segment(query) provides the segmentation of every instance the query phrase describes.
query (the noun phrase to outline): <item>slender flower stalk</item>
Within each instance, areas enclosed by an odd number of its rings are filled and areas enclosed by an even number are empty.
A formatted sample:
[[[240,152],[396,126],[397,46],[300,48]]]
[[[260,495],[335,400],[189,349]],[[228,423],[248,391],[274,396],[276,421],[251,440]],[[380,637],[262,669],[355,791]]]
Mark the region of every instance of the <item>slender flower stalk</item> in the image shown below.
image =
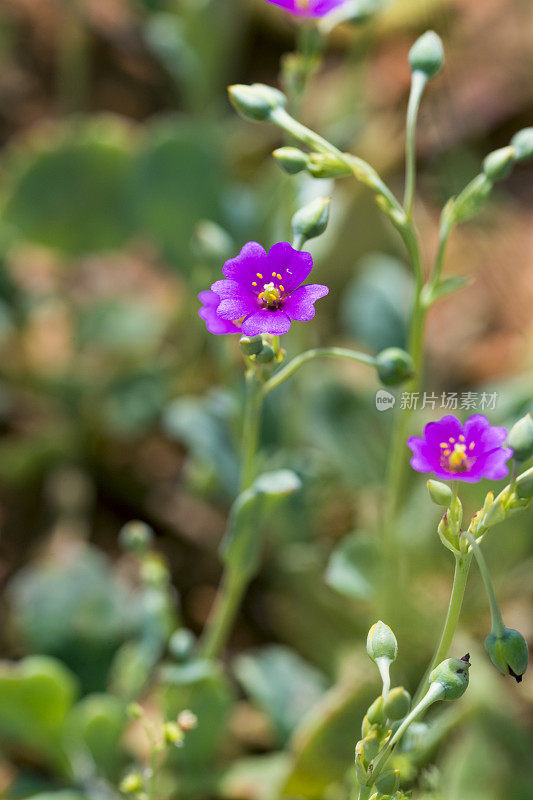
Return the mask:
[[[200,647],[200,654],[205,658],[212,660],[217,658],[226,643],[243,596],[248,584],[248,577],[244,572],[229,565],[225,568],[220,586],[204,630]],[[242,451],[240,486],[240,492],[247,490],[255,478],[255,460],[258,447],[262,406],[262,386],[254,368],[249,368],[246,373],[245,404],[243,415]]]
[[[468,541],[473,551],[486,590],[491,612],[492,626],[492,632],[498,636],[503,635],[505,628],[499,606],[494,589],[488,566],[480,547],[473,536],[467,530],[464,535]]]
[[[418,114],[423,93],[427,80],[426,76],[421,71],[415,71],[412,76],[411,87],[407,115],[406,145],[405,176],[404,207],[408,220],[412,220],[415,189],[416,167],[416,129]]]
[[[277,387],[290,377],[302,366],[306,363],[320,357],[334,357],[346,359],[376,367],[376,358],[367,354],[345,348],[335,347],[325,347],[309,350],[293,358],[290,362],[280,369],[269,379],[265,383],[262,388],[262,395],[264,396]]]

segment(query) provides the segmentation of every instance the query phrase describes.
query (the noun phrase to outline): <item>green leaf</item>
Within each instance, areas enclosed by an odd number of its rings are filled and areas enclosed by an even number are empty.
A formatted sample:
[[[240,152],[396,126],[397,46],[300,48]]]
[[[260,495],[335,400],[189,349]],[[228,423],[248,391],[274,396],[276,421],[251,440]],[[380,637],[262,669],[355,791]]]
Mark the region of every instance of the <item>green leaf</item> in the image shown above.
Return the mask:
[[[379,572],[379,553],[375,540],[358,533],[354,533],[345,537],[332,553],[325,574],[326,582],[333,588],[342,594],[357,600],[368,600],[374,592]]]
[[[76,255],[90,252],[98,252],[120,247],[134,231],[128,208],[127,182],[132,164],[132,149],[129,129],[115,118],[103,116],[89,120],[78,120],[47,128],[35,135],[35,140],[20,150],[8,150],[3,164],[9,175],[4,218],[19,237],[59,250],[66,255]]]
[[[443,279],[435,286],[427,287],[427,291],[423,291],[423,301],[426,306],[429,307],[438,300],[452,293],[461,289],[470,284],[472,279],[470,277],[462,276],[451,276]]]
[[[410,310],[413,287],[411,276],[402,262],[384,253],[373,253],[363,258],[358,268],[359,274],[349,283],[342,300],[341,314],[344,325],[350,334],[366,343],[371,350],[378,352],[390,346],[405,347],[407,338],[407,321]]]
[[[166,665],[161,672],[161,683],[160,696],[166,719],[176,719],[181,710],[188,709],[198,716],[199,723],[197,728],[187,733],[182,748],[171,750],[169,762],[181,770],[189,772],[197,772],[214,768],[214,762],[225,734],[228,715],[235,698],[234,690],[220,666],[207,661],[199,659],[182,665]]]
[[[375,686],[368,683],[359,675],[354,675],[349,679],[330,690],[306,717],[295,733],[290,744],[293,761],[291,769],[279,796],[294,798],[309,798],[309,800],[323,800],[328,786],[341,782],[353,764],[353,752],[363,716],[375,694]]]
[[[43,656],[28,657],[17,663],[0,662],[0,739],[7,750],[11,748],[22,749],[34,758],[49,764],[62,771],[66,771],[66,763],[61,747],[61,739],[63,727],[66,717],[74,702],[78,689],[76,680],[72,673],[57,660]]]
[[[295,652],[283,646],[271,645],[253,653],[249,653],[238,657],[234,663],[236,675],[248,694],[268,716],[277,732],[279,745],[284,744],[305,715],[318,701],[325,691],[327,683],[324,675],[306,662]]]
[[[279,470],[259,476],[249,489],[239,495],[231,509],[227,530],[221,545],[221,553],[225,563],[241,575],[253,575],[258,569],[263,541],[262,532],[272,513],[283,500],[301,488],[301,481],[295,473],[289,470]]]
[[[221,193],[222,179],[219,155],[220,142],[203,126],[197,126],[176,117],[154,123],[148,130],[133,171],[130,186],[131,201],[138,227],[150,236],[166,258],[186,272],[191,266],[190,243],[198,219],[208,219],[221,223]]]
[[[124,763],[125,754],[120,745],[121,738],[127,721],[124,704],[115,697],[105,694],[94,694],[86,697],[72,708],[65,722],[63,744],[65,750],[72,758],[73,764],[85,762],[89,753],[94,769],[93,776],[105,777],[109,779],[116,779]]]

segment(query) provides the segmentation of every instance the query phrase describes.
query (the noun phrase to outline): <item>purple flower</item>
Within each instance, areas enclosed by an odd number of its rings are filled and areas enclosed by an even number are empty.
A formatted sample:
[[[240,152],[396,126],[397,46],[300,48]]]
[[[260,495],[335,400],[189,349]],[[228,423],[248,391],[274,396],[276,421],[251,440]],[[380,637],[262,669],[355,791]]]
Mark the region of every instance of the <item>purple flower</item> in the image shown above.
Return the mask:
[[[328,287],[316,284],[301,285],[312,269],[313,263],[311,254],[293,249],[288,242],[274,244],[267,253],[261,245],[255,242],[248,242],[242,249],[239,255],[224,264],[223,271],[225,279],[212,283],[210,297],[205,297],[203,292],[198,297],[207,304],[199,312],[212,333],[235,333],[236,321],[240,321],[239,331],[249,336],[265,333],[281,336],[288,331],[292,321],[310,321],[315,315],[314,302],[328,293]],[[215,308],[213,294],[219,298],[219,305]]]
[[[344,0],[265,0],[284,9],[294,15],[305,17],[321,17],[325,15],[333,9],[343,4]]]
[[[491,426],[488,419],[482,415],[470,416],[463,425],[458,418],[452,415],[447,415],[437,422],[431,422],[425,426],[423,437],[410,437],[407,443],[413,454],[410,463],[414,470],[425,473],[433,473],[437,478],[447,480],[459,480],[472,483],[478,482],[482,477],[497,481],[508,474],[506,463],[512,455],[511,448],[502,446],[507,437],[507,430],[502,427]]]
[[[203,304],[198,313],[201,318],[205,321],[208,331],[214,334],[222,335],[223,334],[234,334],[242,332],[239,324],[218,317],[217,312],[217,308],[221,301],[219,296],[214,292],[210,290],[206,290],[198,293],[198,298]]]

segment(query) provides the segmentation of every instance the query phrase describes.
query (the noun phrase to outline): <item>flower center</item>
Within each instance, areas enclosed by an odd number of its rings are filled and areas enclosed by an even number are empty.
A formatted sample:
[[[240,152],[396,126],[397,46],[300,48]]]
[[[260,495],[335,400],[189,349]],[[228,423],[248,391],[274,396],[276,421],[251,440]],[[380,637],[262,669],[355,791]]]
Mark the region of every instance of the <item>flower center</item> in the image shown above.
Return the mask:
[[[275,286],[273,282],[264,284],[262,292],[258,296],[258,298],[261,303],[269,308],[277,308],[279,305],[281,297],[279,289]]]
[[[441,464],[447,470],[451,472],[464,472],[469,470],[472,462],[467,451],[472,451],[476,445],[472,442],[467,446],[465,442],[465,437],[461,434],[457,443],[452,436],[447,442],[441,442],[440,445],[442,452]]]
[[[308,8],[310,4],[310,0],[296,0],[296,6],[302,9],[306,9]]]

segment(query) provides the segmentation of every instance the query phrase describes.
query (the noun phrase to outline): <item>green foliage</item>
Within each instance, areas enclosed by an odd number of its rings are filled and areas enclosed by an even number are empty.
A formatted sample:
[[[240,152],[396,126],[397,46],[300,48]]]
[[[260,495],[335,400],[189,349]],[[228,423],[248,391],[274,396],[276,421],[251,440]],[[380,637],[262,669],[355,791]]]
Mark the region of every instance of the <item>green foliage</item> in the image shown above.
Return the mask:
[[[276,740],[279,745],[284,745],[304,716],[318,701],[326,689],[326,680],[320,672],[308,664],[293,651],[288,648],[272,645],[255,652],[243,654],[236,659],[234,666],[236,674],[248,695],[265,712],[277,732]]]

